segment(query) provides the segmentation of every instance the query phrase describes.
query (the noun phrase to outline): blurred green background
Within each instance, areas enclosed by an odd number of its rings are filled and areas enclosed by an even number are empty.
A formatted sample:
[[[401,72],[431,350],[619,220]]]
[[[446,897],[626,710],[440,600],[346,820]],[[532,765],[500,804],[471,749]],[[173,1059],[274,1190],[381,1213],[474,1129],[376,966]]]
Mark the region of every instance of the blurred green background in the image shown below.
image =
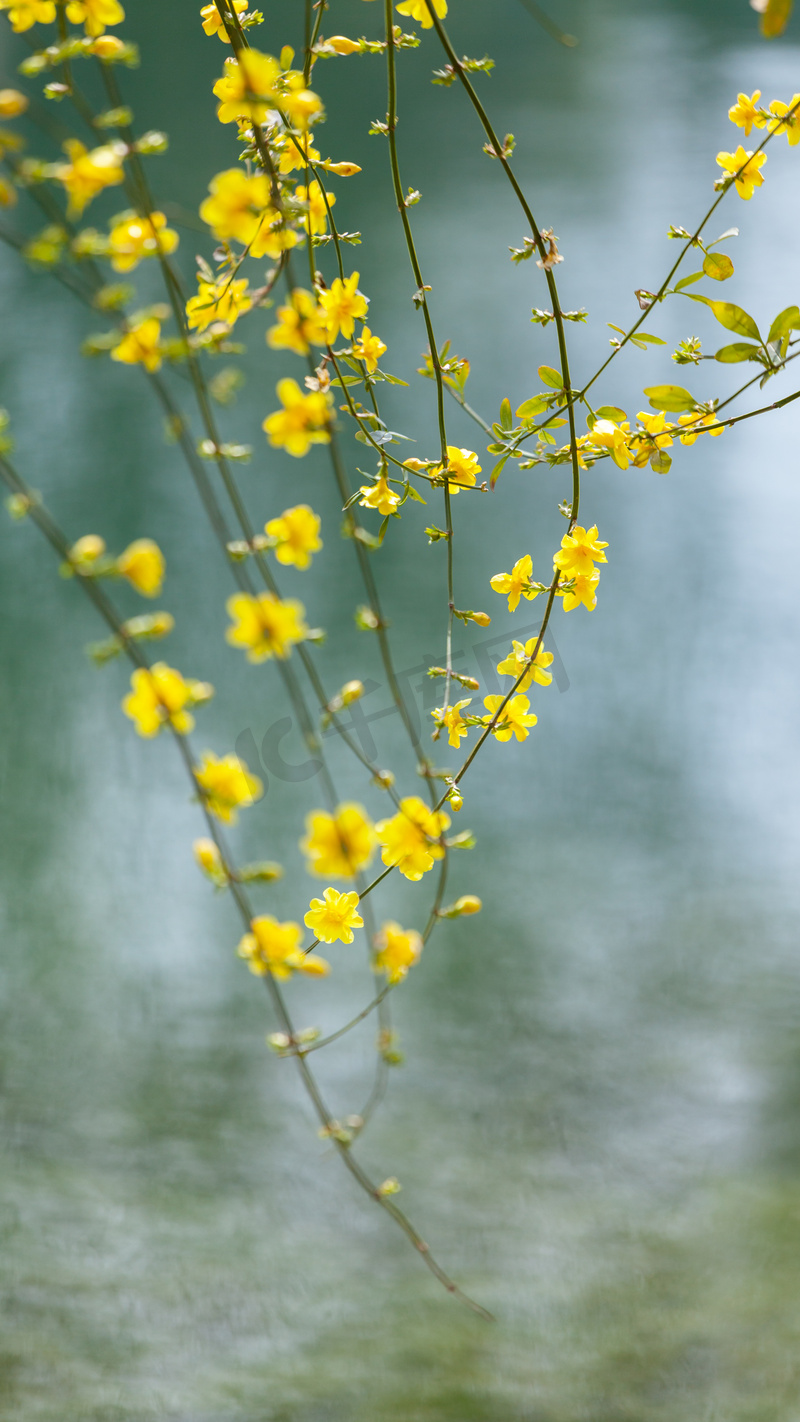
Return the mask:
[[[81,649],[102,633],[28,524],[0,532],[2,857],[0,1273],[0,1416],[22,1422],[385,1422],[797,1422],[799,1405],[800,1103],[798,821],[797,407],[678,453],[668,477],[604,464],[586,475],[583,512],[611,543],[596,612],[555,616],[562,685],[534,693],[539,725],[525,745],[489,746],[467,781],[459,826],[475,828],[479,849],[457,859],[451,888],[483,896],[483,915],[441,928],[393,1004],[406,1058],[360,1148],[370,1170],[402,1179],[401,1201],[455,1277],[498,1316],[487,1326],[449,1301],[386,1219],[359,1196],[316,1131],[290,1067],[266,1051],[267,1004],[233,952],[240,924],[194,869],[189,845],[199,825],[170,745],[142,743],[118,709],[128,679],[121,663],[96,671]],[[606,322],[626,326],[637,313],[633,288],[657,286],[674,254],[668,223],[693,224],[711,201],[715,153],[737,143],[725,113],[740,88],[788,100],[798,87],[797,27],[768,47],[745,0],[564,0],[549,11],[581,44],[557,47],[516,0],[453,0],[448,23],[457,50],[497,60],[480,86],[499,131],[517,135],[516,163],[541,224],[559,233],[563,304],[589,307],[590,326],[572,329],[573,373],[580,383],[608,350]],[[169,560],[163,604],[178,616],[166,660],[217,684],[217,699],[199,714],[198,745],[225,752],[249,728],[256,743],[286,710],[274,668],[254,669],[223,642],[227,574],[139,373],[75,354],[98,321],[53,281],[0,254],[0,400],[12,414],[19,467],[71,533],[101,532],[114,549],[143,534],[157,538]],[[399,58],[402,180],[424,194],[412,212],[438,334],[473,361],[468,397],[489,417],[532,394],[555,342],[527,319],[546,299],[540,272],[508,261],[525,228],[460,91],[430,86],[441,56],[432,36]],[[391,423],[433,450],[433,387],[414,375],[425,340],[391,197],[385,144],[366,130],[386,110],[382,60],[358,57],[319,65],[315,79],[329,109],[322,151],[363,165],[361,177],[335,183],[339,226],[365,234],[349,255],[372,299],[371,324],[389,344],[385,367],[412,382],[386,399]],[[323,451],[297,462],[266,448],[260,429],[280,374],[301,375],[301,361],[265,351],[260,317],[248,329],[247,384],[221,426],[256,449],[240,480],[256,521],[305,499],[322,514],[325,550],[310,572],[282,578],[330,639],[316,655],[329,685],[381,675],[374,643],[351,618],[362,597]],[[121,78],[140,128],[165,127],[171,150],[149,168],[160,201],[194,214],[212,173],[236,161],[232,131],[217,124],[209,94],[224,51],[201,34],[195,4],[131,0],[126,32],[143,44],[142,68]],[[494,497],[456,502],[457,603],[493,613],[491,634],[508,638],[536,609],[509,618],[487,579],[528,550],[542,572],[562,528],[565,471],[506,471]],[[798,153],[778,142],[752,204],[728,197],[717,230],[738,222],[735,279],[723,293],[766,321],[797,298]],[[423,537],[435,504],[407,509],[375,560],[402,670],[443,653],[444,552]],[[262,909],[297,917],[300,823],[321,792],[274,777],[235,835],[241,857],[278,857],[291,872],[258,900]],[[721,345],[710,316],[676,299],[649,320],[668,350],[623,354],[601,396],[636,413],[644,386],[678,377],[667,352],[690,333]],[[336,946],[330,980],[290,985],[297,1020],[334,1028],[371,990],[360,953]],[[317,1059],[335,1111],[357,1111],[369,1089],[374,1023]],[[379,34],[380,6],[335,0],[325,31]],[[262,48],[302,43],[302,5],[270,4]],[[421,926],[428,887],[388,883],[379,911]],[[391,717],[372,723],[380,753],[414,790],[413,766]],[[704,364],[685,379],[702,399],[735,388],[737,375]],[[329,742],[341,792],[385,808]],[[460,634],[461,668],[476,672],[489,634]],[[188,278],[208,238],[183,226],[180,259]],[[25,46],[3,34],[1,82],[12,82]],[[452,440],[482,450],[476,429],[452,406]],[[86,213],[93,224],[125,205],[113,191]],[[347,436],[351,476],[372,464]],[[157,295],[155,274],[138,269],[142,301]],[[31,232],[41,221],[22,203],[12,222]],[[287,762],[306,758],[295,732],[282,745]],[[32,151],[55,156],[27,124]],[[389,705],[382,685],[364,709]]]

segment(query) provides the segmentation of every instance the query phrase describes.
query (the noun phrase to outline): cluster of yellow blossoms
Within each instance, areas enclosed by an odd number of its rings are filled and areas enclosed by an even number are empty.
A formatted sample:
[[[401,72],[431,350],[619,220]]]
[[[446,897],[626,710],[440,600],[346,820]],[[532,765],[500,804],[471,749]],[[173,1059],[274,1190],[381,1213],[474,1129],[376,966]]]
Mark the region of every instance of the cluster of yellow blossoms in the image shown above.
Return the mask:
[[[554,311],[532,313],[538,324],[558,323],[562,368],[539,367],[548,390],[520,405],[516,431],[507,399],[492,430],[501,459],[488,477],[492,488],[508,458],[523,459],[522,441],[538,432],[540,453],[521,468],[540,462],[576,465],[572,503],[560,505],[569,522],[546,582],[535,580],[530,553],[489,580],[512,614],[524,602],[546,595],[539,636],[513,641],[495,669],[509,689],[485,696],[479,714],[470,695],[451,701],[452,684],[479,691],[477,680],[452,671],[453,618],[486,627],[489,615],[454,607],[451,497],[462,491],[488,493],[478,452],[448,442],[441,407],[438,457],[397,459],[388,447],[399,439],[381,421],[375,390],[381,382],[406,384],[380,367],[388,346],[370,324],[370,299],[360,288],[360,272],[345,273],[342,243],[359,243],[360,233],[339,233],[323,172],[350,179],[361,171],[356,163],[323,158],[314,143],[315,125],[325,117],[322,100],[309,86],[313,65],[322,57],[389,51],[391,92],[395,48],[420,42],[397,27],[382,41],[315,34],[303,71],[288,45],[275,57],[251,46],[242,33],[264,20],[245,0],[200,8],[203,32],[230,48],[212,90],[220,124],[235,126],[240,162],[213,175],[198,212],[214,242],[213,262],[198,256],[197,289],[185,300],[168,260],[180,244],[163,211],[151,210],[137,155],[164,150],[164,135],[129,136],[130,112],[122,107],[96,118],[96,127],[126,135],[91,147],[68,138],[60,162],[28,165],[27,176],[0,178],[0,206],[11,206],[28,180],[60,183],[70,219],[79,218],[100,193],[124,184],[135,206],[110,218],[107,232],[50,228],[24,250],[31,261],[54,265],[62,258],[106,258],[113,272],[127,275],[149,258],[162,264],[179,333],[172,340],[161,333],[171,308],[154,305],[129,316],[127,282],[92,291],[97,308],[118,313],[116,330],[94,339],[114,362],[156,375],[165,361],[188,362],[205,428],[196,454],[218,462],[243,538],[224,542],[232,561],[253,559],[269,590],[255,592],[246,569],[236,569],[239,591],[228,598],[226,640],[252,663],[287,662],[302,643],[322,638],[308,627],[304,602],[280,595],[267,560],[302,573],[322,548],[321,520],[306,502],[282,510],[254,536],[223,461],[248,457],[248,446],[218,443],[197,355],[241,350],[230,335],[239,322],[275,305],[266,344],[301,358],[308,368],[301,382],[287,374],[276,383],[278,406],[261,424],[270,445],[297,459],[334,440],[336,390],[357,427],[357,439],[378,453],[378,469],[350,496],[333,449],[348,535],[358,541],[359,561],[380,545],[389,523],[409,498],[425,503],[412,477],[443,491],[447,529],[426,528],[430,543],[448,540],[447,668],[428,668],[445,679],[444,704],[432,710],[434,741],[444,734],[457,752],[473,728],[480,738],[458,773],[419,764],[431,799],[395,793],[394,776],[360,755],[375,784],[389,793],[395,811],[374,823],[364,806],[351,800],[309,813],[299,845],[310,876],[346,882],[311,898],[301,922],[254,915],[236,950],[253,974],[273,984],[298,975],[327,976],[331,964],[313,951],[321,943],[350,945],[367,926],[371,967],[386,980],[361,1018],[417,965],[434,922],[479,912],[482,901],[470,893],[442,906],[448,851],[473,843],[469,832],[445,838],[463,801],[459,782],[483,740],[524,743],[538,721],[527,692],[551,685],[553,656],[543,644],[556,596],[566,610],[594,609],[607,546],[596,527],[577,524],[581,470],[610,458],[618,469],[650,467],[661,475],[670,468],[669,449],[724,431],[715,399],[702,405],[678,385],[646,389],[652,408],[631,419],[614,405],[590,409],[585,393],[570,390],[561,320],[580,320],[585,313],[560,311],[551,271],[563,259],[551,228],[511,250],[515,262],[540,252]],[[138,651],[138,640],[167,635],[175,620],[161,611],[114,623],[115,637],[89,651],[100,661],[126,649],[137,664],[121,707],[141,737],[186,736],[195,725],[193,711],[214,696],[214,688],[161,661],[148,665]],[[280,878],[279,864],[233,865],[217,825],[231,826],[264,796],[265,785],[237,753],[194,752],[180,743],[210,835],[194,842],[195,861],[217,889],[232,889],[242,906],[240,885]],[[60,20],[60,44],[31,57],[42,69],[61,65],[65,80],[71,54],[93,55],[108,65],[136,51],[105,31],[126,18],[119,0],[0,0],[15,33]],[[65,552],[63,575],[82,579],[119,578],[148,599],[160,596],[166,571],[165,557],[153,539],[139,538],[114,557],[99,535],[87,534]],[[391,869],[416,884],[440,864],[438,891],[424,935],[388,920],[374,934],[363,900]],[[717,360],[756,360],[766,369],[761,384],[785,362],[791,331],[800,331],[796,306],[776,317],[765,343],[746,311],[693,294],[730,330],[758,337],[758,346],[727,346]],[[800,144],[800,94],[759,107],[757,92],[739,95],[728,116],[748,136],[753,128]],[[446,385],[468,415],[463,393],[470,363],[435,347],[423,281],[406,231],[430,342],[421,372]],[[763,181],[764,145],[717,154],[717,187],[749,200]],[[365,692],[354,678],[327,702],[304,647],[297,656],[319,696],[320,732]],[[705,274],[724,281],[734,265],[681,228],[669,233],[704,251],[703,270],[678,282],[677,293]],[[447,14],[447,0],[399,0],[395,10],[429,30]],[[320,1034],[316,1028],[267,1039],[280,1050],[302,1053]],[[378,633],[388,671],[385,626],[376,598],[355,619]],[[209,396],[226,403],[242,373],[228,370],[208,384]],[[315,266],[314,251],[332,242],[340,273],[329,281]],[[15,90],[0,90],[0,118],[20,117],[28,101]],[[358,525],[351,511],[355,502],[383,519],[378,537]],[[399,195],[393,113],[371,130],[389,137],[396,191]],[[436,75],[446,82],[492,62],[462,60]],[[251,286],[245,261],[274,261],[260,285]],[[700,341],[692,336],[673,357],[678,363],[700,360]],[[558,450],[552,432],[569,410],[572,443]],[[634,327],[612,346],[665,342]],[[571,424],[577,402],[587,409],[589,430],[577,439]],[[672,293],[665,285],[658,293],[636,292],[643,312]],[[385,1064],[397,1059],[385,1027],[377,1042]],[[349,1131],[327,1121],[321,1133],[349,1145]],[[17,152],[23,141],[2,130],[0,154]],[[401,1188],[393,1176],[370,1192],[379,1199]],[[295,263],[308,257],[307,286],[295,283]],[[378,855],[385,871],[365,886],[365,872]],[[83,35],[65,37],[63,18],[83,27]],[[280,669],[294,697],[294,665]],[[69,83],[47,87],[47,97],[61,97]],[[511,135],[500,152],[486,144],[490,156],[507,158]],[[176,414],[170,432],[189,430]],[[402,209],[420,198],[410,188]],[[369,404],[353,399],[362,385]],[[273,295],[282,278],[286,296]]]
[[[791,147],[800,143],[800,94],[794,94],[788,103],[778,100],[771,101],[767,109],[757,106],[762,92],[757,89],[751,96],[741,93],[729,111],[729,119],[748,136],[752,128],[765,129],[771,134],[785,134]],[[725,176],[720,181],[725,184],[733,182],[740,197],[749,201],[757,187],[763,184],[763,175],[760,171],[768,156],[760,151],[746,151],[740,144],[734,153],[723,151],[717,154],[717,161]]]

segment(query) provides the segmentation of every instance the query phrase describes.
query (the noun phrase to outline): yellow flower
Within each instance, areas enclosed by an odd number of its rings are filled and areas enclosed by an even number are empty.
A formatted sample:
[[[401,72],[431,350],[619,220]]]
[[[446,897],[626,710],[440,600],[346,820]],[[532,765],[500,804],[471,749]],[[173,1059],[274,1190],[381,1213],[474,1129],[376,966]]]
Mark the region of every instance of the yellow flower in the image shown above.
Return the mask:
[[[296,381],[286,378],[278,382],[277,393],[283,405],[283,409],[273,413],[265,419],[262,426],[274,447],[282,447],[295,457],[305,456],[312,444],[330,442],[329,422],[331,417],[332,401],[328,394],[320,391],[303,394]]]
[[[499,719],[492,732],[498,741],[506,742],[514,735],[519,743],[527,739],[530,727],[536,726],[538,718],[532,714],[528,714],[530,705],[528,698],[522,695],[514,695],[504,708]],[[491,715],[484,719],[488,725],[505,699],[500,695],[493,695],[484,698],[484,704]]]
[[[309,133],[297,136],[287,135],[281,143],[278,170],[281,175],[285,175],[299,169],[304,169],[311,163],[319,161],[320,155],[311,142]]]
[[[272,221],[277,215],[271,207],[271,193],[269,181],[263,173],[249,176],[240,168],[223,171],[215,175],[209,185],[210,196],[202,202],[199,215],[219,240],[234,239],[246,245],[254,239],[262,221]]]
[[[200,216],[217,238],[223,241],[235,239],[248,247],[250,255],[257,258],[263,256],[277,257],[301,240],[300,235],[285,225],[282,216],[271,204],[271,192],[269,180],[264,174],[247,175],[242,169],[230,169],[215,175],[208,187],[210,195],[200,206]]]
[[[360,506],[376,509],[382,516],[391,515],[401,502],[401,495],[393,491],[388,484],[386,477],[382,474],[373,485],[361,486],[359,491],[363,496],[359,501]]]
[[[311,344],[326,345],[326,326],[325,315],[310,292],[301,288],[295,288],[292,293],[290,304],[277,309],[278,324],[267,330],[266,340],[273,349],[289,349],[300,355],[308,355]]]
[[[423,948],[423,942],[420,934],[414,930],[404,931],[399,924],[393,921],[385,922],[375,940],[376,955],[374,961],[374,969],[384,973],[390,983],[395,984],[401,981],[407,974],[410,968],[418,962]]]
[[[161,592],[165,570],[165,559],[157,544],[152,539],[144,538],[135,541],[128,546],[117,560],[117,570],[123,576],[143,595],[149,597],[158,596]]]
[[[249,255],[256,258],[263,256],[279,259],[284,251],[290,250],[302,240],[301,234],[291,228],[281,214],[267,213],[259,223],[258,230],[249,245]]]
[[[528,600],[534,599],[540,590],[530,587],[532,575],[532,559],[530,555],[524,555],[514,565],[510,573],[496,574],[490,580],[490,584],[493,590],[499,594],[508,596],[508,611],[514,611],[518,605],[521,595]]]
[[[303,75],[295,70],[283,75],[286,86],[276,99],[276,105],[281,111],[291,126],[305,133],[311,124],[322,114],[323,106],[318,95],[306,88]]]
[[[459,700],[455,705],[446,708],[436,708],[430,713],[435,719],[437,726],[447,730],[449,745],[458,749],[461,739],[467,736],[469,728],[465,723],[461,713],[463,708],[471,704],[471,698]]]
[[[596,568],[592,574],[578,574],[571,580],[572,586],[558,588],[558,595],[563,597],[563,606],[565,611],[573,610],[580,605],[584,605],[588,610],[594,610],[596,606],[596,593],[600,575]]]
[[[172,253],[178,247],[179,237],[175,231],[166,227],[166,216],[160,212],[153,212],[147,217],[140,217],[132,212],[126,212],[115,219],[109,234],[112,268],[118,272],[127,272],[134,269],[143,258]]]
[[[226,43],[230,43],[228,35],[216,4],[212,3],[203,6],[200,11],[203,29],[207,36],[217,35],[219,39]],[[232,0],[234,10],[240,16],[247,11],[248,0]]]
[[[387,350],[386,344],[378,337],[373,335],[369,327],[365,325],[360,336],[352,345],[352,355],[365,363],[368,372],[373,373],[377,370],[379,357]]]
[[[347,339],[353,335],[355,319],[362,319],[367,316],[368,304],[367,298],[357,289],[360,273],[354,272],[343,281],[337,277],[328,290],[320,292],[319,300],[326,317],[328,340],[334,341],[339,332]]]
[[[353,928],[363,927],[363,919],[358,912],[359,896],[355,891],[342,893],[329,886],[324,892],[323,899],[311,898],[309,910],[304,917],[304,921],[317,938],[327,943],[332,943],[339,940],[347,944],[353,942]]]
[[[306,835],[300,842],[300,848],[309,861],[307,867],[310,873],[323,877],[351,878],[371,861],[375,844],[375,832],[371,821],[361,805],[353,803],[344,803],[338,806],[334,816],[322,810],[312,812],[306,819]]]
[[[215,282],[208,282],[198,278],[198,293],[185,304],[189,329],[204,330],[214,322],[220,322],[232,327],[240,315],[250,310],[252,304],[247,279],[233,280],[223,277]]]
[[[417,881],[432,868],[434,862],[444,857],[445,849],[438,841],[443,832],[451,824],[447,814],[430,810],[418,795],[402,798],[398,814],[375,825],[375,832],[382,849],[381,857],[384,864],[398,869],[408,880]]]
[[[104,34],[106,26],[121,24],[125,18],[125,13],[118,0],[68,0],[66,7],[67,17],[71,23],[79,24],[83,23],[87,34],[93,38]]]
[[[5,178],[0,177],[0,207],[7,207],[14,206],[18,200],[16,191],[12,184],[8,182]]]
[[[66,190],[69,198],[68,216],[79,216],[91,200],[106,187],[120,184],[125,180],[122,165],[124,145],[111,143],[89,151],[84,144],[75,139],[70,139],[63,145],[71,162],[56,165],[55,174]]]
[[[565,576],[570,578],[579,574],[591,575],[596,562],[607,563],[604,551],[608,544],[599,540],[597,525],[587,530],[577,524],[571,532],[562,538],[561,548],[554,556],[553,563]]]
[[[274,657],[285,661],[291,654],[291,647],[304,639],[308,630],[303,620],[305,609],[300,602],[292,599],[282,600],[267,591],[256,595],[238,593],[231,596],[226,603],[228,612],[235,624],[227,629],[226,639],[232,646],[247,648],[247,659],[255,663]]]
[[[146,738],[155,737],[167,722],[180,734],[187,734],[194,726],[194,718],[186,711],[185,707],[207,699],[214,693],[208,684],[186,679],[176,670],[160,662],[149,668],[137,668],[131,675],[132,692],[122,701],[122,709],[136,724],[137,733]]]
[[[423,28],[432,28],[433,24],[428,0],[402,0],[396,7],[398,13],[412,18],[420,23]],[[432,7],[437,17],[444,18],[448,10],[446,0],[431,0]]]
[[[627,469],[631,458],[628,443],[630,437],[628,423],[624,422],[620,425],[615,424],[612,420],[602,419],[597,421],[589,433],[588,442],[597,448],[606,449],[617,466],[622,469]]]
[[[749,97],[743,93],[739,93],[737,103],[729,109],[728,115],[730,120],[739,127],[744,128],[745,136],[748,136],[753,126],[760,128],[765,127],[767,120],[758,110],[758,101],[761,96],[761,91],[757,90]]]
[[[14,118],[19,116],[27,110],[29,103],[28,98],[22,93],[13,89],[0,89],[0,117],[7,118]]]
[[[237,58],[232,57],[224,61],[224,76],[213,85],[213,93],[220,101],[217,111],[217,117],[221,123],[235,122],[241,118],[249,123],[262,124],[270,107],[274,107],[278,100],[273,86],[280,72],[280,67],[276,59],[251,48],[241,51]]]
[[[679,424],[686,429],[680,436],[680,444],[690,446],[694,444],[698,436],[706,426],[718,426],[709,430],[711,437],[718,437],[724,432],[724,428],[719,422],[719,417],[714,413],[688,413],[679,416]]]
[[[278,561],[285,565],[293,565],[300,569],[306,569],[310,564],[312,555],[323,547],[319,535],[321,520],[308,505],[304,504],[285,510],[281,516],[266,522],[265,533],[272,539],[276,540],[275,555]]]
[[[533,680],[544,686],[551,685],[552,675],[545,669],[553,663],[553,655],[540,646],[533,663],[530,663],[538,639],[534,637],[524,644],[513,639],[512,650],[503,661],[498,664],[496,669],[499,675],[511,675],[515,680],[525,672],[524,678],[517,689],[521,692],[527,691]]]
[[[214,840],[207,837],[203,837],[193,841],[193,851],[196,862],[203,872],[219,887],[227,885],[228,879],[219,850]]]
[[[785,121],[770,122],[769,127],[771,133],[778,133],[785,132],[790,146],[796,146],[800,140],[800,106],[800,94],[795,93],[788,104],[778,100],[772,101],[769,106],[770,111],[779,120]],[[783,118],[791,110],[795,110],[787,120]]]
[[[194,774],[206,808],[214,815],[225,823],[236,823],[238,809],[251,806],[263,793],[263,782],[256,776],[250,773],[246,764],[236,754],[228,754],[220,758],[206,750],[199,767],[195,767]]]
[[[150,373],[156,370],[162,365],[162,356],[160,346],[160,321],[151,316],[130,329],[122,338],[118,345],[111,350],[111,358],[116,361],[131,364],[142,363]]]
[[[665,449],[671,447],[673,443],[672,435],[674,428],[663,411],[655,414],[640,411],[636,417],[643,428],[644,434],[637,431],[630,437],[630,446],[632,454],[632,461],[635,467],[644,467],[656,449]]]
[[[318,234],[327,232],[328,214],[321,186],[317,180],[313,180],[307,189],[304,185],[298,185],[294,193],[298,200],[308,203],[308,213],[304,223],[307,232],[310,224],[311,234]],[[327,192],[328,205],[333,206],[336,201],[335,193]]]
[[[470,487],[476,485],[476,475],[481,472],[481,467],[478,463],[478,455],[471,451],[454,446],[446,445],[448,461],[444,470],[452,494],[459,493],[459,486]]]
[[[293,922],[280,923],[270,915],[261,915],[251,921],[251,932],[243,936],[237,948],[237,954],[247,962],[251,972],[261,977],[269,973],[276,978],[283,980],[290,978],[295,970],[318,976],[326,975],[329,971],[329,964],[321,957],[311,954],[303,954],[298,947],[303,935],[302,926]]]
[[[763,184],[763,176],[759,170],[766,161],[767,156],[764,152],[756,153],[745,151],[740,144],[734,154],[722,151],[717,154],[716,161],[730,176],[736,175],[734,180],[737,191],[742,199],[749,200],[752,196],[755,188]]]
[[[0,9],[7,11],[14,33],[21,33],[28,30],[36,23],[51,23],[55,21],[56,15],[56,8],[54,0],[0,0]]]

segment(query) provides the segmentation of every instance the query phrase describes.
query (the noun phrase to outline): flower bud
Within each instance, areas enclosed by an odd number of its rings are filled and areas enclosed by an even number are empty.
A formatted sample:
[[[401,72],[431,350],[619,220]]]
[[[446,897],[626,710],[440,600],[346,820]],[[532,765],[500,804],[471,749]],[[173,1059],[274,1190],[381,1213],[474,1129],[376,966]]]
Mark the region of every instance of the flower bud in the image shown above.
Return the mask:
[[[376,630],[380,625],[380,621],[378,616],[372,608],[362,605],[357,608],[355,615],[355,620],[358,627],[362,630]]]
[[[458,787],[453,784],[448,793],[448,800],[453,810],[459,812],[463,806],[463,797]]]
[[[287,1051],[292,1044],[292,1039],[288,1034],[281,1032],[277,1032],[267,1036],[266,1040],[268,1045],[275,1051],[281,1053]]]
[[[93,564],[104,554],[106,547],[105,541],[99,535],[85,535],[76,541],[69,553],[70,562],[81,568],[88,568]]]
[[[297,1031],[294,1035],[295,1042],[302,1045],[310,1044],[316,1041],[321,1035],[320,1029],[316,1027],[310,1027]],[[350,1125],[352,1118],[347,1118],[346,1124]]]
[[[326,170],[333,173],[338,176],[343,177],[353,176],[362,171],[361,167],[353,162],[343,161],[335,163],[330,160],[326,160],[319,165]]]
[[[124,42],[115,36],[105,34],[96,38],[91,46],[93,54],[102,60],[108,62],[119,57],[126,48]]]
[[[190,680],[188,684],[190,688],[190,698],[191,704],[196,705],[202,704],[212,699],[215,693],[215,689],[210,683],[197,680]]]
[[[327,39],[324,43],[326,50],[330,50],[339,55],[348,55],[354,53],[359,52],[361,47],[359,42],[340,35],[336,35]]]
[[[161,591],[165,569],[165,560],[158,546],[152,539],[142,538],[131,543],[118,558],[116,566],[120,575],[126,578],[141,595],[150,597],[157,596]]]
[[[160,131],[154,130],[145,133],[137,140],[134,146],[136,152],[143,155],[160,155],[166,152],[168,148],[168,138],[166,134]]]
[[[7,118],[17,117],[27,110],[29,103],[28,98],[22,93],[13,89],[0,89],[0,117]]]
[[[443,908],[438,911],[438,917],[452,919],[477,913],[482,909],[482,901],[477,895],[463,895],[454,903]]]
[[[480,912],[482,908],[482,901],[477,895],[462,895],[456,902],[455,906],[461,915],[470,915]]]
[[[364,693],[364,687],[362,682],[358,679],[354,679],[345,684],[340,691],[340,695],[343,706],[348,706],[359,699]]]
[[[373,782],[381,788],[388,790],[395,782],[395,775],[390,770],[378,770],[373,777]]]
[[[399,1192],[402,1188],[398,1180],[394,1177],[389,1177],[378,1186],[376,1190],[376,1195],[381,1198],[393,1195]]]
[[[218,847],[211,838],[203,837],[194,841],[193,848],[195,859],[198,865],[208,878],[218,886],[227,885],[227,876]]]
[[[27,516],[33,506],[34,502],[28,495],[18,493],[14,493],[5,500],[5,506],[12,519],[19,520]]]
[[[164,611],[156,613],[140,615],[129,619],[123,624],[123,629],[130,637],[139,638],[159,638],[167,635],[174,629],[175,621],[171,613]]]
[[[243,866],[237,871],[237,877],[240,882],[248,883],[253,882],[273,882],[283,877],[284,870],[280,864],[270,861],[262,861]]]

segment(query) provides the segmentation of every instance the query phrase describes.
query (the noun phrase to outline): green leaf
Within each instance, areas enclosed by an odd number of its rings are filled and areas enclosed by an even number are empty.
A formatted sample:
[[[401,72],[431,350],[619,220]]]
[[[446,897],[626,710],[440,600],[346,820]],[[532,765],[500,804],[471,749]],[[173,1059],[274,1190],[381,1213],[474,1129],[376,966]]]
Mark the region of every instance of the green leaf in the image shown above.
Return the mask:
[[[512,415],[510,403],[508,399],[504,398],[501,403],[500,410],[500,421],[501,427],[505,430],[510,430],[512,427]]]
[[[726,240],[732,237],[738,237],[739,233],[739,227],[732,227],[727,229],[716,239],[709,245],[714,246],[718,245],[721,241]]]
[[[618,407],[607,405],[598,407],[595,413],[598,418],[609,420],[615,423],[619,423],[623,421],[627,418],[625,411]],[[595,424],[593,420],[590,428]]]
[[[768,342],[779,340],[793,330],[800,329],[800,309],[796,306],[790,306],[777,315],[771,325],[768,336]]]
[[[549,397],[545,395],[537,395],[530,398],[521,404],[516,411],[517,417],[524,419],[534,417],[547,411],[549,407]]]
[[[657,474],[666,474],[672,466],[672,458],[664,449],[656,449],[650,457],[650,466]]]
[[[632,343],[640,349],[646,349],[648,344],[657,345],[667,345],[665,341],[648,333],[638,332],[631,338]]]
[[[496,486],[497,481],[510,455],[506,454],[496,463],[491,472],[489,482],[492,489]]]
[[[678,282],[675,287],[676,292],[681,291],[701,279],[704,274],[702,270],[689,274]]]
[[[689,293],[687,298],[706,305],[721,325],[732,332],[761,342],[761,337],[757,324],[751,316],[742,308],[732,303],[710,300],[706,297]]]
[[[547,385],[554,389],[559,390],[563,388],[563,378],[560,372],[549,366],[543,365],[538,368],[538,373],[541,380]]]
[[[721,363],[737,363],[749,360],[759,360],[762,347],[749,343],[740,342],[731,344],[722,348],[715,353],[714,359]]]
[[[364,377],[360,376],[343,375],[340,377],[336,376],[331,379],[331,385],[340,388],[360,385]]]
[[[645,388],[643,393],[647,396],[652,408],[671,412],[681,412],[693,410],[698,403],[694,397],[684,388],[677,385],[668,384]]]
[[[426,504],[426,500],[410,482],[407,487],[407,497],[410,497],[414,501]]]
[[[706,275],[718,281],[728,280],[734,273],[734,267],[730,258],[723,253],[707,252],[703,264],[703,270]]]

